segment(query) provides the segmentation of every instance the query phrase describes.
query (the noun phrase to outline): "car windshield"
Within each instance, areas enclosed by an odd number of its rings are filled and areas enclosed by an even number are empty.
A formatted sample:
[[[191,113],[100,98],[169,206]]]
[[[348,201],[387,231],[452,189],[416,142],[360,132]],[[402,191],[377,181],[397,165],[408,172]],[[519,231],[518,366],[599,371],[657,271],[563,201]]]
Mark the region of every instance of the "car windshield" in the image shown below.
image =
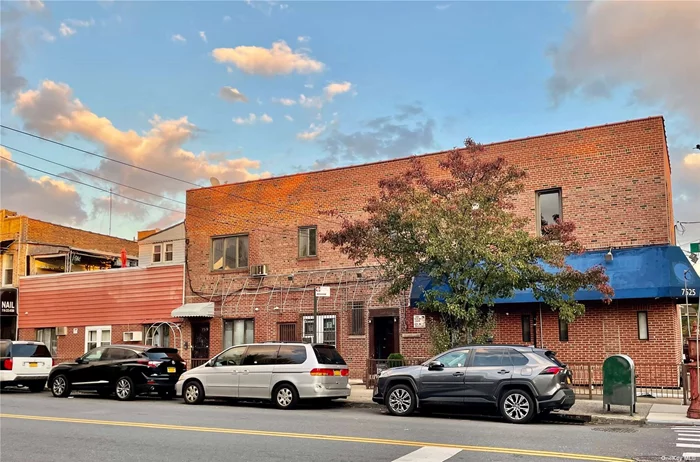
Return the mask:
[[[149,350],[145,352],[149,359],[150,360],[163,360],[170,359],[176,361],[184,361],[178,353],[176,349],[160,349],[158,350]]]
[[[12,345],[12,349],[11,349],[13,357],[52,357],[48,349],[45,345],[41,344],[16,344],[18,343]]]
[[[321,345],[317,345],[313,347],[317,359],[320,364],[333,365],[346,365],[345,361],[335,348],[331,346]]]

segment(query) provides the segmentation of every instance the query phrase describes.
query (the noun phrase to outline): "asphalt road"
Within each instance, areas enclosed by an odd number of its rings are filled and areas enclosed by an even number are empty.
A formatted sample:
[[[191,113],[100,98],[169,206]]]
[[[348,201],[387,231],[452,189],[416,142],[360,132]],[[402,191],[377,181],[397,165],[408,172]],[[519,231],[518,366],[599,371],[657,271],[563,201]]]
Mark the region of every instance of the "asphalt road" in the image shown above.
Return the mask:
[[[428,416],[398,418],[387,415],[375,408],[358,408],[341,405],[309,406],[293,411],[279,411],[266,405],[215,403],[193,406],[184,405],[180,400],[168,402],[153,398],[142,398],[126,403],[89,396],[62,399],[54,398],[47,392],[39,394],[6,390],[0,397],[0,457],[3,462],[24,462],[44,460],[59,462],[78,462],[142,460],[178,462],[191,461],[286,461],[322,462],[335,461],[474,461],[598,460],[608,462],[619,462],[623,459],[643,461],[679,460],[684,450],[677,448],[673,429],[630,426],[588,426],[559,423],[508,424],[495,418]]]

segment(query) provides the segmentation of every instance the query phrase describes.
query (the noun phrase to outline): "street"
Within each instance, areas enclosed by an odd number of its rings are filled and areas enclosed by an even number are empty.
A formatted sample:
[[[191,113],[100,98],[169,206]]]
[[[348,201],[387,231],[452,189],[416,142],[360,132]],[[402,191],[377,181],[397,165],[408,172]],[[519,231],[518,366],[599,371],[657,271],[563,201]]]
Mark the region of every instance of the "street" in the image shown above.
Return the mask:
[[[339,461],[343,460],[402,461],[533,461],[545,458],[554,460],[643,461],[680,460],[684,450],[676,446],[676,435],[672,428],[627,426],[589,426],[559,423],[508,424],[497,419],[456,416],[418,416],[407,418],[390,417],[376,408],[345,406],[341,404],[322,406],[305,406],[295,411],[278,411],[265,405],[216,403],[188,407],[179,400],[169,402],[151,398],[140,398],[132,402],[121,402],[84,395],[65,399],[54,398],[47,392],[36,394],[7,390],[0,398],[0,453],[3,462],[23,462],[49,459],[58,462],[124,461],[125,456],[141,460],[200,461],[235,460],[246,461]]]

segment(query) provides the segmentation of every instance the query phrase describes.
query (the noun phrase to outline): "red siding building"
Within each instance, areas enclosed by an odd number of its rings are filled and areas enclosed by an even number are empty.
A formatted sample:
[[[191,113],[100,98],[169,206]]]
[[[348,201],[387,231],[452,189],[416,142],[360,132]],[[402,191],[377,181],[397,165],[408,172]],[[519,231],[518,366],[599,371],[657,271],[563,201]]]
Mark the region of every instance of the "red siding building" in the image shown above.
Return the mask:
[[[178,320],[170,315],[172,311],[183,304],[184,264],[156,267],[138,267],[98,271],[21,277],[19,287],[19,340],[42,340],[51,345],[55,356],[62,360],[72,360],[93,347],[113,343],[140,343],[149,342],[181,348],[182,336],[176,326],[168,323]]]
[[[214,312],[189,312],[182,319],[195,350],[192,356],[207,357],[232,344],[254,340],[310,340],[314,337],[313,296],[316,286],[330,286],[330,297],[319,298],[316,334],[320,340],[335,344],[349,362],[354,379],[365,376],[367,358],[385,358],[389,353],[400,352],[408,357],[425,358],[431,354],[428,333],[421,313],[410,307],[410,294],[390,300],[381,297],[384,286],[372,264],[358,269],[344,256],[318,240],[319,235],[339,226],[339,221],[321,212],[334,209],[345,215],[357,217],[368,198],[378,193],[378,180],[407,171],[410,159],[395,160],[192,190],[187,192],[187,232],[186,303],[214,302]],[[622,266],[627,250],[654,246],[675,248],[670,169],[663,117],[650,118],[490,144],[486,146],[486,156],[500,156],[526,170],[525,191],[516,198],[516,213],[531,219],[530,231],[537,234],[540,217],[557,214],[577,224],[577,236],[596,259],[609,251],[618,256],[617,267]],[[600,362],[611,353],[628,353],[636,362],[668,366],[668,375],[659,380],[676,385],[682,345],[677,305],[680,293],[675,280],[673,289],[653,296],[643,292],[614,300],[610,306],[586,297],[587,314],[568,326],[561,326],[555,313],[527,299],[504,301],[496,307],[498,324],[494,341],[545,346],[557,351],[564,362]],[[429,172],[439,177],[438,163],[447,153],[442,152],[421,156]],[[618,280],[635,279],[629,271]],[[700,285],[693,271],[691,283]]]

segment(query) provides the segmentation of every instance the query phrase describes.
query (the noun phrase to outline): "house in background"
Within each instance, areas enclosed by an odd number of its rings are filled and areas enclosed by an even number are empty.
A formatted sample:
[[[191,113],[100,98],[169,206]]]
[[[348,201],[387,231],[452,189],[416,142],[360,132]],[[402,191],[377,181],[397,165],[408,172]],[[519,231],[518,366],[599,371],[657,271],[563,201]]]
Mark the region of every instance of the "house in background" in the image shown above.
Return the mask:
[[[126,250],[128,266],[137,265],[138,244],[133,241],[42,221],[5,209],[0,209],[0,271],[2,290],[2,297],[8,308],[2,311],[0,319],[0,338],[17,339],[17,289],[21,277],[33,275],[72,273],[118,268],[122,268],[120,258],[122,250]],[[9,309],[10,301],[14,301],[14,309]]]
[[[184,222],[180,222],[162,230],[155,229],[138,232],[138,243],[139,251],[138,264],[142,267],[185,263],[185,226]]]

